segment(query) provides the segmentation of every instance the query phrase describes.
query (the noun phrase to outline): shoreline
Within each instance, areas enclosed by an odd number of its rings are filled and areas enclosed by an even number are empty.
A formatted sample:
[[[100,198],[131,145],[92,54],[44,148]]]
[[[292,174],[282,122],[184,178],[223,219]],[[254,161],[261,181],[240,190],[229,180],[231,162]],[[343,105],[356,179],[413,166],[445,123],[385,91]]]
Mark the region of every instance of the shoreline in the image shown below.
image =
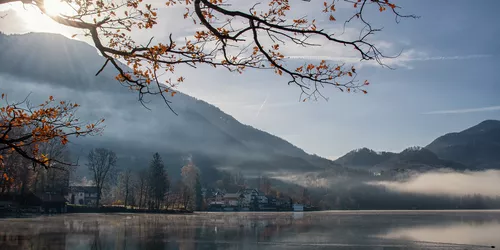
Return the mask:
[[[395,214],[413,212],[417,213],[456,212],[500,212],[500,209],[452,209],[430,210],[329,210],[307,211],[200,211],[178,210],[163,210],[129,209],[110,209],[105,207],[100,209],[92,208],[79,209],[79,211],[70,211],[62,213],[17,213],[19,214],[11,213],[0,213],[0,219],[23,218],[33,218],[42,216],[53,215],[89,214],[176,214],[183,215],[192,214],[229,213],[227,214],[234,213],[311,213],[324,212],[329,213],[329,212],[342,214],[343,213],[385,213],[389,214],[393,213]]]

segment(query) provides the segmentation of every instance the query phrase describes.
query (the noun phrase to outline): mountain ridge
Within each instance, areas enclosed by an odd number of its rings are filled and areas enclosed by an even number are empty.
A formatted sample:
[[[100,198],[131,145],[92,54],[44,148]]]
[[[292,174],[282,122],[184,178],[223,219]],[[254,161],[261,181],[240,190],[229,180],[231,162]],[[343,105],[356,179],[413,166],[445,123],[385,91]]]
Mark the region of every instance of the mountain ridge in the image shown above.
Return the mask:
[[[449,133],[439,137],[425,147],[432,151],[441,158],[448,160],[452,159],[458,162],[480,169],[500,169],[500,121],[496,120],[486,120],[478,124],[459,132]]]
[[[230,115],[223,112],[218,108],[202,100],[178,92],[173,101],[173,106],[179,116],[173,115],[164,104],[160,97],[150,96],[147,104],[151,111],[144,109],[137,100],[136,94],[121,86],[113,77],[117,74],[111,68],[107,68],[98,76],[94,75],[105,61],[92,46],[80,41],[74,41],[63,36],[44,33],[29,33],[22,35],[0,35],[0,44],[5,49],[0,52],[0,74],[7,75],[14,81],[25,81],[31,84],[23,83],[32,92],[33,102],[44,99],[38,88],[45,90],[58,98],[68,98],[81,104],[85,119],[102,117],[106,119],[105,140],[90,138],[79,139],[73,146],[75,153],[84,160],[85,154],[91,147],[105,146],[120,148],[119,155],[132,158],[135,153],[163,151],[178,155],[173,158],[182,158],[196,154],[197,158],[210,159],[209,162],[200,162],[201,168],[231,167],[238,171],[246,171],[241,166],[260,165],[248,170],[259,169],[264,172],[285,171],[316,171],[335,166],[330,160],[309,154],[284,139],[240,122]],[[123,159],[121,164],[131,168],[134,161]],[[20,95],[24,91],[9,84],[8,86]],[[169,164],[175,164],[178,169],[183,160],[176,159]],[[128,147],[118,147],[124,143]],[[144,121],[143,125],[136,121]]]
[[[242,123],[219,108],[202,100],[178,92],[172,104],[179,116],[175,116],[165,105],[160,97],[151,96],[148,105],[152,110],[144,109],[138,102],[136,94],[121,86],[114,79],[116,72],[111,68],[107,68],[98,76],[94,75],[104,62],[93,47],[83,42],[72,40],[63,36],[44,33],[30,33],[22,35],[10,35],[0,34],[0,65],[1,81],[9,82],[1,87],[14,92],[14,97],[24,99],[29,89],[32,93],[33,103],[44,101],[53,91],[56,98],[67,98],[82,105],[83,120],[106,118],[107,129],[103,138],[80,138],[71,144],[73,154],[84,162],[87,152],[94,147],[108,147],[116,150],[121,159],[120,166],[130,168],[141,166],[146,167],[153,152],[160,151],[173,176],[177,176],[187,157],[191,157],[201,170],[214,175],[209,178],[218,178],[215,169],[227,169],[255,175],[293,172],[298,173],[321,172],[355,174],[365,171],[379,171],[404,168],[426,171],[438,168],[451,168],[456,170],[492,168],[500,169],[500,157],[495,156],[500,149],[500,120],[487,120],[459,132],[449,133],[438,138],[425,147],[406,149],[398,153],[388,152],[378,152],[365,148],[352,151],[334,161],[308,153],[284,139],[267,132]]]

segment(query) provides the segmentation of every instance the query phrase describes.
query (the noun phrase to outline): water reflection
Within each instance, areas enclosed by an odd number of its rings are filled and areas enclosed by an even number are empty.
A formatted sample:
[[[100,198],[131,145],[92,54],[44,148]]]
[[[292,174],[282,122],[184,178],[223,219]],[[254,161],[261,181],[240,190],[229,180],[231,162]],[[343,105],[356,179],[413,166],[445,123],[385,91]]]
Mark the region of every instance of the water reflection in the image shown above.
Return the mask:
[[[334,248],[351,249],[479,249],[493,245],[500,246],[500,211],[478,212],[327,212],[305,213],[203,213],[191,215],[90,214],[80,214],[24,219],[0,219],[0,250],[23,249],[39,250],[44,249],[93,249],[97,250],[118,249],[136,249],[147,250],[170,249],[188,250],[209,249],[330,249]]]
[[[446,242],[452,242],[458,244],[469,244],[478,245],[491,244],[496,246],[500,246],[500,222],[477,223],[471,222],[473,223],[454,223],[450,225],[436,226],[422,226],[411,228],[407,228],[395,229],[386,234],[380,236],[389,239],[399,239],[417,241]]]

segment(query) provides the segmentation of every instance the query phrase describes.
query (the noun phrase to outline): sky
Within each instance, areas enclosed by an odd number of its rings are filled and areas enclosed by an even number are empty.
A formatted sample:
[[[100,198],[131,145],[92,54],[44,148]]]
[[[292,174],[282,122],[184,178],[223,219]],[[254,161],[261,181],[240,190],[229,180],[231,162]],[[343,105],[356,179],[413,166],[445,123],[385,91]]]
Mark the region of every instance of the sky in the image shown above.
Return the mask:
[[[437,137],[449,132],[460,131],[487,119],[500,119],[500,88],[499,75],[500,64],[497,59],[500,54],[500,18],[497,14],[500,2],[495,0],[483,1],[476,3],[461,0],[447,1],[420,0],[416,1],[395,1],[407,13],[418,15],[420,19],[406,19],[396,24],[393,17],[388,14],[375,13],[369,16],[372,23],[379,27],[383,27],[383,31],[374,36],[372,41],[391,56],[403,51],[399,57],[385,60],[393,69],[385,68],[373,63],[358,63],[353,53],[342,48],[328,45],[306,49],[287,47],[283,49],[298,62],[306,60],[344,61],[356,64],[361,79],[369,79],[368,95],[342,93],[332,88],[326,88],[321,92],[329,98],[315,102],[299,102],[300,90],[296,87],[287,85],[287,79],[265,71],[248,71],[241,75],[220,70],[198,69],[179,69],[187,80],[178,88],[185,93],[215,105],[241,122],[281,137],[310,153],[334,159],[356,148],[367,147],[375,150],[398,152],[410,146],[425,146]],[[18,5],[0,6],[0,31],[7,33],[46,32],[59,33],[71,38],[75,31],[55,23],[32,8]],[[158,41],[166,38],[171,32],[177,40],[191,34],[197,29],[191,22],[182,20],[183,11],[178,8],[165,8],[160,0],[151,0],[154,5],[160,7],[158,25],[154,30],[134,34],[138,41],[147,39],[153,34]],[[293,10],[296,14],[313,15],[323,1],[312,0],[311,2],[302,2]],[[338,25],[322,22],[325,27],[334,31],[340,30]],[[343,35],[348,37],[356,34],[356,29],[348,29]],[[339,13],[352,11],[339,9]],[[83,39],[79,35],[74,39]]]

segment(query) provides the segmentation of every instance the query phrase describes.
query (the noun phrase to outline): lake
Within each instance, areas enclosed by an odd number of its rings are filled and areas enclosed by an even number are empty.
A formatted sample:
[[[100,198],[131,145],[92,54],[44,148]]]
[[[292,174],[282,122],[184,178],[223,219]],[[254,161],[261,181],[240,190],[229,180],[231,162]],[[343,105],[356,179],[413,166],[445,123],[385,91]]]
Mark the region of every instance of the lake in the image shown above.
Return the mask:
[[[500,248],[500,211],[340,211],[291,213],[198,213],[186,215],[140,214],[68,214],[27,218],[0,219],[0,250],[23,249],[39,250],[44,249],[93,249],[97,250],[118,249],[136,249],[147,250],[168,249],[191,250],[204,249],[208,250],[223,249],[364,249],[490,249],[494,246]]]

